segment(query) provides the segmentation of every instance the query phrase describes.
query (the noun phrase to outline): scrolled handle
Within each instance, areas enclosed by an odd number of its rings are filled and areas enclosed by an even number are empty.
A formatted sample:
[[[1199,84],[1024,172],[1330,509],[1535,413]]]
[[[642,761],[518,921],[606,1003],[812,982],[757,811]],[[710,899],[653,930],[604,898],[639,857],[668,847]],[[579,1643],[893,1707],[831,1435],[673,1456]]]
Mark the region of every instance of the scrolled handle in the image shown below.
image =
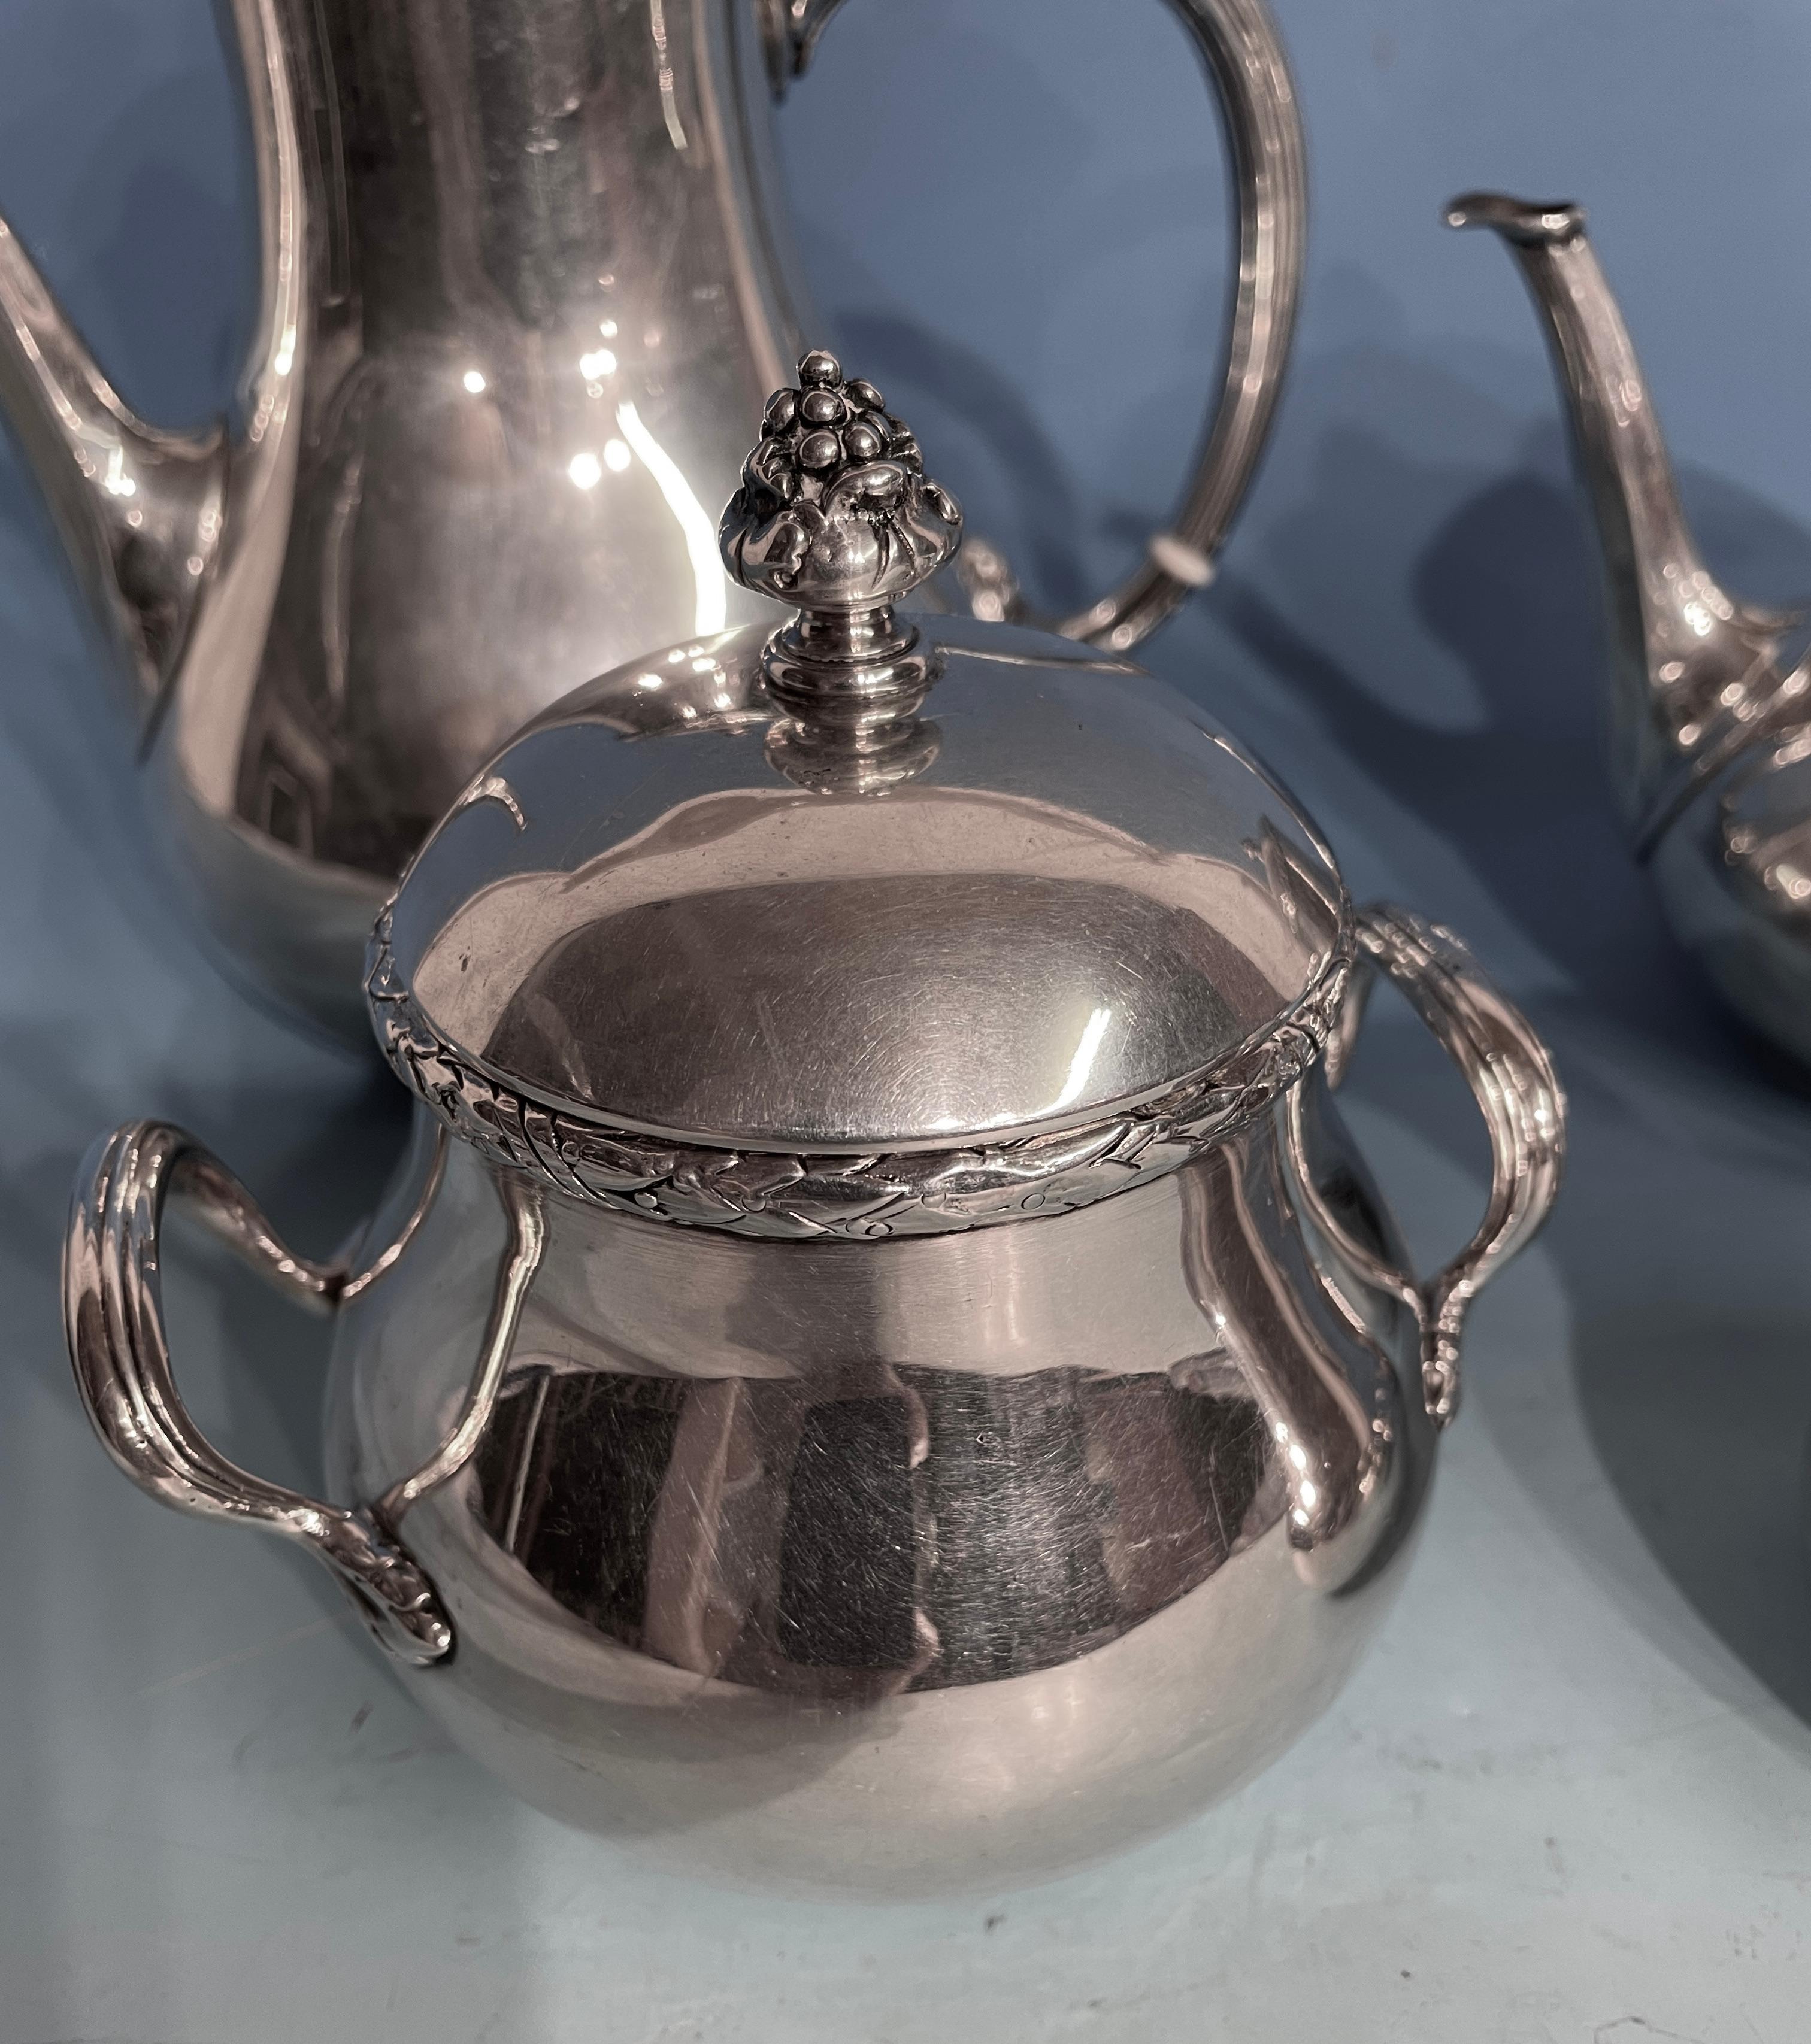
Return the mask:
[[[1525,1016],[1488,978],[1463,943],[1450,932],[1398,906],[1375,904],[1360,911],[1356,924],[1361,962],[1328,1052],[1328,1082],[1336,1086],[1344,1077],[1368,993],[1368,968],[1380,968],[1397,986],[1461,1070],[1484,1116],[1493,1148],[1492,1183],[1484,1218],[1468,1245],[1438,1273],[1424,1281],[1405,1276],[1350,1235],[1307,1185],[1317,1223],[1371,1281],[1403,1298],[1415,1312],[1421,1327],[1423,1389],[1429,1417],[1443,1428],[1455,1416],[1459,1397],[1459,1342],[1465,1311],[1483,1285],[1541,1226],[1551,1207],[1563,1176],[1565,1142],[1565,1098],[1549,1053]]]
[[[1216,559],[1246,493],[1269,432],[1291,345],[1306,245],[1307,159],[1299,112],[1280,36],[1263,0],[1168,0],[1200,50],[1220,99],[1238,191],[1238,283],[1228,317],[1222,394],[1199,447],[1194,476],[1169,529],[1152,536],[1145,558],[1124,582],[1091,607],[1057,626],[1063,634],[1117,651],[1132,648],[1216,574]]]
[[[204,1221],[298,1302],[331,1308],[358,1281],[344,1266],[312,1263],[287,1251],[243,1185],[192,1136],[171,1124],[145,1120],[124,1125],[91,1151],[77,1182],[65,1247],[63,1277],[66,1336],[79,1392],[103,1446],[120,1470],[159,1502],[200,1517],[262,1526],[310,1550],[347,1590],[382,1645],[402,1661],[421,1666],[444,1659],[453,1647],[453,1630],[435,1585],[374,1512],[328,1504],[243,1471],[206,1440],[186,1410],[173,1379],[161,1300],[159,1251],[163,1205],[172,1194],[192,1201]]]
[[[1201,52],[1220,102],[1238,192],[1238,279],[1228,320],[1222,394],[1199,445],[1192,478],[1169,528],[1152,536],[1140,564],[1117,587],[1085,610],[1055,624],[1060,633],[1114,651],[1129,651],[1216,574],[1216,558],[1246,493],[1268,435],[1291,344],[1305,252],[1307,186],[1305,147],[1294,90],[1278,32],[1263,0],[1167,0]],[[842,0],[762,0],[770,72],[777,93],[806,68],[821,33]],[[997,551],[971,536],[955,568],[975,615],[998,620],[1029,617],[1009,566]]]

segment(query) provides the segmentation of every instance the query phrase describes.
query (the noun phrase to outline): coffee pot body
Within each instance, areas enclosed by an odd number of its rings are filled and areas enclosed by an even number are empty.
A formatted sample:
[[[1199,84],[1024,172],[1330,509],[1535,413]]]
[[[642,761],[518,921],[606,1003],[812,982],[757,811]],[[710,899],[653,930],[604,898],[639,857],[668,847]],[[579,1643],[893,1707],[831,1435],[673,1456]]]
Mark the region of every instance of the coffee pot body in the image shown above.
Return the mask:
[[[425,10],[398,0],[222,0],[223,25],[244,76],[263,251],[254,338],[232,413],[203,433],[170,433],[133,417],[86,350],[14,235],[0,221],[0,402],[44,487],[140,734],[154,804],[223,959],[290,1006],[366,1042],[360,962],[371,920],[428,829],[509,732],[569,689],[650,647],[780,613],[726,576],[715,552],[716,514],[737,480],[749,418],[785,377],[810,319],[777,179],[770,103],[802,66],[832,9],[826,0],[464,0]],[[1205,580],[1264,440],[1289,340],[1302,258],[1304,176],[1300,129],[1282,51],[1260,0],[1174,0],[1226,110],[1240,207],[1224,390],[1182,505],[1129,578],[1066,628],[1124,648]],[[998,554],[979,549],[966,567],[979,611],[1004,617],[1021,601]]]

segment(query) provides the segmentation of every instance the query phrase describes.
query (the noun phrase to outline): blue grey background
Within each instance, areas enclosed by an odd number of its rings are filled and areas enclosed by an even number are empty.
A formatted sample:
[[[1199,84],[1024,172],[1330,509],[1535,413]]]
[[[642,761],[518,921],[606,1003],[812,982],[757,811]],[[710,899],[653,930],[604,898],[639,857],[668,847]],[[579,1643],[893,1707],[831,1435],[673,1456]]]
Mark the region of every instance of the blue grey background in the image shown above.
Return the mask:
[[[1407,1596],[1359,1681],[1298,1752],[1221,1811],[1109,1869],[990,1904],[815,1910],[662,1880],[513,1804],[442,1743],[372,1661],[328,1585],[286,1553],[160,1513],[111,1474],[87,1435],[61,1358],[54,1272],[65,1191],[88,1137],[129,1113],[172,1113],[221,1148],[306,1248],[326,1250],[361,1209],[401,1131],[394,1087],[248,1007],[172,916],[120,725],[83,644],[33,487],[0,446],[0,2043],[277,2044],[325,2035],[532,2044],[552,2040],[1248,2039],[1328,2030],[1354,2044],[1637,2044],[1652,2034],[1776,2044],[1802,2036],[1811,1879],[1811,1601],[1797,1525],[1811,1391],[1811,1091],[1721,1017],[1678,956],[1611,822],[1601,779],[1598,593],[1540,335],[1502,251],[1437,224],[1447,195],[1478,183],[1584,200],[1663,412],[1705,554],[1733,588],[1780,601],[1811,590],[1810,11],[1790,0],[1279,0],[1313,152],[1313,252],[1298,348],[1275,442],[1214,588],[1146,650],[1291,781],[1338,847],[1353,882],[1450,920],[1532,1009],[1555,1043],[1575,1105],[1572,1178],[1549,1234],[1478,1308],[1467,1398]],[[806,258],[833,339],[912,416],[941,474],[1048,601],[1074,601],[1125,567],[1180,482],[1214,359],[1225,270],[1224,181],[1202,80],[1156,0],[867,0],[840,14],[779,122]],[[0,10],[0,201],[131,404],[171,425],[206,417],[228,392],[248,314],[251,227],[229,79],[205,0],[7,0]],[[171,1289],[186,1383],[240,1458],[292,1481],[310,1476],[324,1337],[198,1254]],[[1463,1094],[1412,1026],[1382,1003],[1358,1074],[1355,1118],[1425,1255],[1455,1247],[1481,1199],[1482,1146]]]

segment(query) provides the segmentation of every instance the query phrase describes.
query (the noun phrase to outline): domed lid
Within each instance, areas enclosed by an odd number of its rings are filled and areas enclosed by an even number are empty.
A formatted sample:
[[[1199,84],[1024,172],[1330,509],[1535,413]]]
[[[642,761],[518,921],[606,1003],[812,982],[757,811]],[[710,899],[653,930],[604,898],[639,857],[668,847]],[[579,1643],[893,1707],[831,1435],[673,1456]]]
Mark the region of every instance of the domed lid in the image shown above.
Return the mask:
[[[1075,1205],[1168,1170],[1256,1112],[1319,1054],[1351,959],[1348,902],[1330,853],[1278,785],[1192,703],[1131,665],[1046,634],[940,617],[900,620],[890,606],[955,551],[961,517],[877,392],[817,353],[775,399],[721,528],[724,561],[740,582],[803,605],[778,632],[754,627],[664,650],[579,689],[526,728],[473,782],[417,856],[374,935],[370,989],[379,1032],[398,1070],[458,1130],[582,1197],[668,1219],[765,1233],[867,1235],[969,1225]]]

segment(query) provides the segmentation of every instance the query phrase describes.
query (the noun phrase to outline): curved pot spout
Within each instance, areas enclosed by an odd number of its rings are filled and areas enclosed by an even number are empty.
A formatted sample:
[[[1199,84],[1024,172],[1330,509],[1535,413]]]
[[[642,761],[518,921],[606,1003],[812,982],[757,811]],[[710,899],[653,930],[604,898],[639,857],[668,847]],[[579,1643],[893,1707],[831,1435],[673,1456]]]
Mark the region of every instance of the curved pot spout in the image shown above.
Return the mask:
[[[1569,408],[1578,458],[1590,490],[1605,562],[1614,672],[1612,748],[1616,788],[1638,851],[1645,858],[1695,793],[1732,759],[1789,714],[1804,714],[1808,675],[1805,663],[1782,673],[1780,645],[1797,618],[1741,604],[1724,592],[1703,566],[1682,515],[1666,448],[1629,336],[1586,234],[1583,210],[1572,203],[1544,205],[1495,193],[1471,193],[1451,201],[1444,217],[1451,227],[1486,226],[1500,233],[1516,258],[1544,321]]]
[[[165,433],[139,421],[119,398],[67,319],[6,221],[0,218],[0,405],[48,500],[90,617],[102,632],[113,664],[127,678],[134,710],[147,720],[180,660],[219,539],[225,468],[225,435],[219,428],[198,435]]]
[[[138,419],[113,390],[6,220],[0,218],[0,406],[48,501],[90,617],[98,628],[144,732],[183,668],[208,648],[220,656],[213,617],[224,611],[240,620],[232,638],[243,642],[247,612],[259,613],[254,646],[272,600],[289,513],[283,479],[295,468],[290,417],[302,346],[301,282],[297,257],[303,228],[295,122],[273,0],[230,0],[245,79],[259,187],[263,269],[258,325],[233,417],[199,433],[166,432]]]

